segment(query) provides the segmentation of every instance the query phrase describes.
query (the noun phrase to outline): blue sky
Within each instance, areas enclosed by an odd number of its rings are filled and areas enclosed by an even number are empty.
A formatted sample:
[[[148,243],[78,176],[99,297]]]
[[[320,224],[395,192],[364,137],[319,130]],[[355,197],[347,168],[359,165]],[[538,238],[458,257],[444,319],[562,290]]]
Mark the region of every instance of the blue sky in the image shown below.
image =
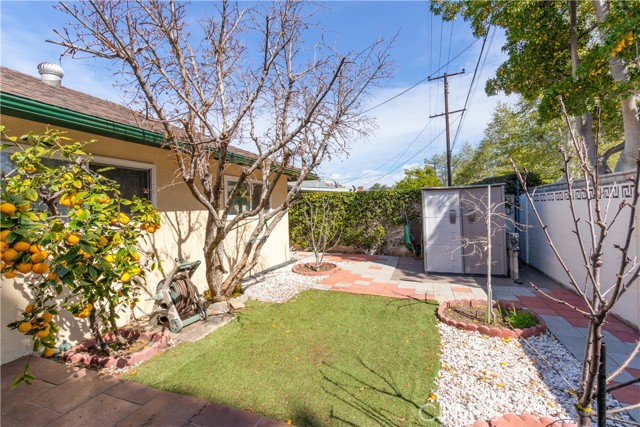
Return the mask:
[[[373,107],[414,85],[437,71],[453,73],[465,68],[467,73],[450,79],[450,110],[463,108],[482,43],[481,39],[475,43],[469,26],[460,19],[448,24],[430,13],[427,2],[333,1],[323,3],[315,18],[333,39],[338,50],[362,49],[380,36],[390,39],[397,34],[396,42],[391,52],[395,75],[373,94],[369,107]],[[429,115],[441,113],[444,109],[442,80],[433,82],[425,81],[403,95],[368,112],[377,119],[378,129],[366,140],[352,142],[349,156],[325,162],[318,171],[323,178],[340,182],[347,186],[369,186],[376,182],[391,184],[402,177],[404,169],[421,165],[424,159],[445,151],[444,118],[429,119]],[[52,29],[63,27],[66,18],[52,8],[53,2],[19,2],[1,1],[0,6],[1,44],[0,63],[4,66],[37,76],[36,64],[43,61],[58,62],[61,48],[44,41],[55,37]],[[506,59],[500,49],[505,40],[500,32],[489,37],[471,100],[453,151],[467,141],[476,145],[481,139],[496,102],[507,100],[505,96],[487,97],[484,92],[484,82],[494,74],[496,67]],[[112,86],[112,78],[106,62],[92,59],[78,60],[65,57],[61,63],[65,71],[63,82],[65,86],[118,102],[123,100],[118,88]],[[456,120],[452,125],[452,140],[459,125]],[[198,3],[197,8],[205,8],[204,3]],[[454,114],[451,122],[459,118]]]

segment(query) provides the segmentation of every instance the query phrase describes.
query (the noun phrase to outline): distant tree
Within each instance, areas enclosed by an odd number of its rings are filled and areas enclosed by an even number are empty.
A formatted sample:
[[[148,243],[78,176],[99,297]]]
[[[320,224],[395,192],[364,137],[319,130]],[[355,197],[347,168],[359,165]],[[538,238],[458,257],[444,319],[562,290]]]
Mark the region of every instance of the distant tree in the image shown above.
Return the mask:
[[[615,170],[633,170],[640,143],[640,123],[637,103],[640,90],[640,66],[637,55],[638,27],[640,19],[640,2],[608,1],[602,0],[545,2],[534,0],[512,2],[504,0],[431,0],[431,10],[448,21],[460,16],[471,23],[474,35],[484,37],[492,26],[502,28],[506,34],[506,42],[501,48],[509,57],[497,70],[495,77],[487,81],[486,92],[491,95],[501,92],[521,94],[528,102],[540,99],[539,110],[544,119],[560,118],[559,95],[564,100],[568,113],[574,117],[577,131],[587,144],[590,162],[604,172],[608,170],[606,158],[618,149],[622,151]],[[602,136],[611,143],[625,142],[604,153],[601,160],[598,155],[595,135],[599,129],[610,129],[611,133]],[[595,105],[602,107],[601,123],[594,119]]]
[[[475,148],[471,146],[467,141],[457,151],[453,152],[451,157],[452,173],[452,183],[455,185],[463,185],[483,177],[484,176],[482,163],[474,167],[474,160]],[[433,156],[424,163],[434,168],[439,179],[443,183],[447,181],[446,154],[442,153]],[[466,173],[471,173],[473,177],[468,177]]]
[[[370,186],[368,190],[372,191],[389,190],[391,189],[391,187],[387,185],[375,182],[371,187]]]
[[[523,101],[514,106],[504,103],[499,103],[495,109],[492,119],[485,131],[485,136],[478,146],[472,149],[472,155],[467,154],[468,161],[457,161],[454,177],[455,184],[469,184],[480,181],[488,177],[501,176],[512,172],[510,159],[514,159],[518,164],[539,176],[543,182],[550,182],[562,177],[562,165],[557,155],[557,147],[565,145],[567,133],[562,130],[560,119],[555,119],[548,121],[541,120],[535,103]]]
[[[395,188],[402,191],[415,190],[425,187],[437,187],[442,186],[442,182],[437,175],[435,169],[426,165],[424,166],[405,170],[404,172],[405,176],[395,184]]]

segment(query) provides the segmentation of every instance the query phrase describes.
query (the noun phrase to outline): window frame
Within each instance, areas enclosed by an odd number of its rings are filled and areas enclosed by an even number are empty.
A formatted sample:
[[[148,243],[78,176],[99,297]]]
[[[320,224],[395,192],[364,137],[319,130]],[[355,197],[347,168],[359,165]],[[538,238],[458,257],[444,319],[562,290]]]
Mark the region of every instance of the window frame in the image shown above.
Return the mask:
[[[238,176],[226,175],[224,177],[224,197],[225,207],[229,203],[228,199],[228,195],[231,188],[232,188],[229,182],[237,182]],[[256,184],[263,185],[263,181],[256,179],[246,178],[244,183],[248,183],[251,187],[251,196],[253,195],[253,185]],[[269,196],[268,204],[265,208],[265,212],[269,212],[272,208],[272,193]],[[236,217],[238,214],[227,213],[228,218],[232,219]],[[255,215],[247,218],[254,218],[258,215]],[[251,205],[250,210],[254,208]],[[250,202],[254,199],[251,197]]]
[[[92,163],[102,165],[109,168],[110,166],[136,170],[149,171],[150,175],[149,184],[150,200],[153,206],[157,208],[156,183],[156,164],[110,157],[99,155],[95,155],[88,153],[92,159]],[[3,149],[3,151],[11,154],[17,152],[19,149],[12,145]],[[51,157],[58,160],[62,160],[61,156],[57,153]],[[30,146],[26,144],[17,143],[20,147],[25,148]],[[2,140],[2,142],[10,142],[8,141]]]

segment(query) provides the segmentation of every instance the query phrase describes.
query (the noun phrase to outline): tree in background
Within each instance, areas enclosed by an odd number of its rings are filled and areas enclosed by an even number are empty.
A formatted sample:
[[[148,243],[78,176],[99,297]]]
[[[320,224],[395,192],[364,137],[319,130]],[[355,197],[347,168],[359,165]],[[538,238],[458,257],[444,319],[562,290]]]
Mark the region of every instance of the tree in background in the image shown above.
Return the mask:
[[[585,141],[589,150],[589,160],[603,172],[608,171],[607,158],[616,151],[622,151],[615,170],[633,170],[640,143],[640,120],[638,116],[637,102],[640,89],[640,64],[637,56],[638,26],[640,22],[640,2],[608,1],[603,0],[542,2],[535,0],[513,2],[506,0],[487,0],[441,1],[431,0],[431,10],[449,21],[460,15],[471,24],[475,36],[484,37],[492,26],[505,29],[507,41],[502,48],[508,55],[508,60],[498,68],[496,76],[487,82],[486,91],[490,95],[500,92],[520,94],[528,102],[540,100],[539,109],[542,118],[546,120],[560,118],[558,96],[562,96],[569,114],[574,117],[578,133]],[[598,158],[595,127],[612,130],[605,136],[605,146],[616,145]],[[601,123],[594,123],[595,104],[602,108]]]
[[[395,188],[401,191],[418,190],[425,187],[438,187],[443,185],[436,173],[435,169],[427,165],[426,166],[407,169],[404,172],[405,176],[395,184]]]
[[[390,190],[391,188],[390,186],[375,182],[372,186],[367,189],[370,191],[379,191]]]
[[[544,184],[561,178],[562,172],[562,165],[556,155],[557,147],[565,145],[566,136],[563,132],[558,118],[548,121],[540,120],[535,104],[522,101],[515,108],[505,103],[499,103],[494,111],[492,119],[485,130],[485,136],[478,146],[472,149],[471,155],[467,154],[465,160],[457,160],[454,178],[455,184],[470,184],[481,181],[489,177],[506,175],[512,173],[510,159],[514,159],[524,169],[539,176]]]
[[[286,1],[275,3],[213,3],[205,16],[193,17],[188,4],[171,1],[88,1],[58,5],[70,20],[69,27],[56,32],[59,38],[55,43],[65,48],[64,54],[86,54],[107,60],[115,68],[127,95],[148,120],[155,121],[165,134],[166,144],[172,151],[178,166],[178,172],[192,194],[207,212],[206,229],[203,245],[207,283],[211,294],[217,299],[227,298],[241,279],[257,265],[262,248],[298,193],[302,182],[326,157],[347,152],[349,141],[368,134],[375,123],[363,113],[370,90],[388,75],[388,44],[380,39],[362,51],[342,53],[323,43],[322,37],[311,34],[310,6],[302,2]],[[245,145],[256,154],[256,158],[245,163],[231,185],[224,184],[234,154],[229,147]],[[225,238],[238,227],[248,231],[246,240],[234,265],[225,265]],[[296,180],[281,204],[265,209],[280,178],[290,173],[296,173]],[[245,199],[244,209],[237,209],[239,197]],[[251,180],[259,180],[261,185],[254,185]]]
[[[452,175],[453,173],[452,181],[453,185],[464,185],[482,178],[486,174],[483,170],[482,163],[479,163],[477,157],[480,153],[476,151],[477,147],[473,147],[467,141],[458,150],[451,155]],[[424,162],[434,168],[439,179],[443,183],[447,181],[446,153],[436,154]]]

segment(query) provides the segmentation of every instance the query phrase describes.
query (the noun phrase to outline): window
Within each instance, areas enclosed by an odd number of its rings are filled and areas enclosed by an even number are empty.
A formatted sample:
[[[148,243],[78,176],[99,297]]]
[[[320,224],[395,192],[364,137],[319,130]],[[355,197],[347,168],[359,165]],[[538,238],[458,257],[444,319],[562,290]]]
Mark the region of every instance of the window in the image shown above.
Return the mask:
[[[99,156],[93,156],[93,161],[89,166],[91,170],[96,172],[101,169],[108,168],[111,169],[100,172],[100,174],[117,182],[120,187],[121,196],[127,199],[131,199],[134,195],[141,198],[145,198],[151,200],[155,205],[155,195],[154,186],[155,170],[154,165],[145,163],[111,158]],[[2,173],[7,174],[15,169],[15,165],[10,158],[14,151],[11,147],[0,152],[0,163],[2,167]],[[63,160],[52,158],[42,158],[41,160],[44,165],[51,167],[61,164]],[[130,206],[120,206],[123,211],[128,212]]]
[[[231,203],[231,206],[229,210],[229,215],[237,215],[240,213],[253,209],[259,205],[263,188],[263,186],[260,182],[252,180],[245,180]],[[225,201],[228,201],[230,195],[238,180],[233,177],[228,177],[225,181]],[[265,209],[270,209],[270,199]]]

